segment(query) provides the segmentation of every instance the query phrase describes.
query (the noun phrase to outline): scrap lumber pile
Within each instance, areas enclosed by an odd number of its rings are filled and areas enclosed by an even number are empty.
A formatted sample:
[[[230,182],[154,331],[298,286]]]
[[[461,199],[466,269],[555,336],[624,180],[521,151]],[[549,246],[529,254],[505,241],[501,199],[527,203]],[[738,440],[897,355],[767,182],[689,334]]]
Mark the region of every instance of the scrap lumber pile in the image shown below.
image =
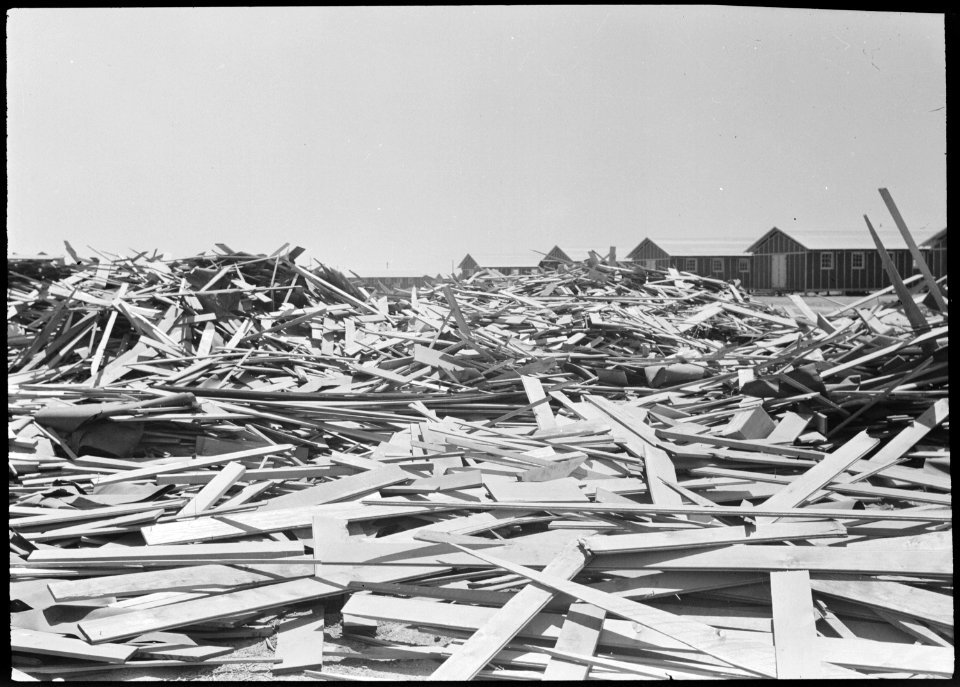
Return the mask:
[[[953,674],[952,525],[948,406],[948,346],[945,286],[925,280],[898,284],[896,302],[873,295],[819,314],[798,296],[789,312],[765,306],[730,284],[672,270],[649,270],[595,259],[535,275],[505,276],[490,270],[430,287],[372,296],[332,269],[297,265],[300,248],[255,256],[218,244],[216,252],[178,260],[159,255],[79,257],[67,243],[72,262],[8,261],[8,401],[11,633],[15,679],[74,678],[112,669],[214,666],[249,660],[316,679],[350,679],[347,667],[428,659],[435,679],[622,679],[948,677]],[[390,642],[369,632],[389,621],[444,637],[430,646]],[[223,639],[266,636],[275,648],[270,658],[236,656]]]

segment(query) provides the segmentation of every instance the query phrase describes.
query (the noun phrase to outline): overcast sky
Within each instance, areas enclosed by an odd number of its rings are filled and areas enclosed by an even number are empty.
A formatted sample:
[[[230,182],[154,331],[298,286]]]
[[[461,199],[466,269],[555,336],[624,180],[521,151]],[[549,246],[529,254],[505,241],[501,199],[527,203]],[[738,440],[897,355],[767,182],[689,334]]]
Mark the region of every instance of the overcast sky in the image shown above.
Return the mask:
[[[62,253],[65,238],[82,254],[160,249],[177,256],[197,254],[222,241],[238,251],[271,253],[287,241],[328,265],[368,274],[398,269],[447,273],[468,252],[548,251],[554,244],[628,252],[644,238],[756,238],[773,226],[864,231],[863,213],[877,225],[893,225],[876,189],[887,186],[911,228],[941,229],[946,223],[944,15],[705,6],[98,9],[18,9],[7,13],[8,251]]]

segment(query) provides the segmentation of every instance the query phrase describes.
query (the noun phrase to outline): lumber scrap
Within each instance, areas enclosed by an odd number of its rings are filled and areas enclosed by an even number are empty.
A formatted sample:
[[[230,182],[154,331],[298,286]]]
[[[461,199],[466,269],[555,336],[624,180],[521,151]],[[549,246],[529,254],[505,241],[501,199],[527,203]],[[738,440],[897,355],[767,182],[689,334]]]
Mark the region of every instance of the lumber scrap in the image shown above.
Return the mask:
[[[500,609],[462,645],[431,674],[430,680],[469,680],[476,676],[513,638],[543,609],[553,596],[553,592],[534,585],[527,585]],[[580,547],[574,544],[566,547],[544,568],[548,575],[564,578],[571,578],[584,567],[588,558]]]

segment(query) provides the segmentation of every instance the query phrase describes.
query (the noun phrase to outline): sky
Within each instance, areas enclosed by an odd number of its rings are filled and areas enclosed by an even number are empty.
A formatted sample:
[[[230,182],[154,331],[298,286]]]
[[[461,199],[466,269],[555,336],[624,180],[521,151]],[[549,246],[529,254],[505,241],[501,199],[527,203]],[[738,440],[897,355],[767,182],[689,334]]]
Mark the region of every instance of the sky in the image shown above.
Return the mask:
[[[887,187],[912,230],[946,227],[946,123],[944,15],[938,14],[708,6],[592,6],[50,9],[16,9],[7,12],[7,252],[64,254],[64,239],[82,256],[160,249],[177,258],[213,250],[215,242],[249,253],[271,253],[286,243],[307,249],[301,265],[312,261],[366,275],[406,271],[449,274],[467,253],[546,253],[553,245],[625,255],[644,238],[754,240],[772,227],[865,231],[864,214],[877,226],[894,226],[877,189]]]

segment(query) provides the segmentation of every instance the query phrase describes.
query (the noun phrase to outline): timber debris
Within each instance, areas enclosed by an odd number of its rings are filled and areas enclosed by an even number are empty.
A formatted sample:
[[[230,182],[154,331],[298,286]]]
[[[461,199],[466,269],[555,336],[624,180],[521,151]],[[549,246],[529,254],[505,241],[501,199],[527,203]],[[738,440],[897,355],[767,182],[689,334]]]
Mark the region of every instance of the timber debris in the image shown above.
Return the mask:
[[[197,667],[244,661],[216,640],[231,634],[273,637],[272,671],[321,679],[347,679],[335,666],[426,659],[434,663],[431,679],[616,679],[950,677],[954,671],[946,280],[902,280],[893,270],[891,291],[816,312],[798,295],[789,309],[766,306],[730,282],[594,258],[537,274],[512,277],[488,270],[421,289],[369,293],[329,267],[297,265],[300,247],[257,256],[219,244],[214,252],[175,260],[161,254],[81,257],[67,244],[70,260],[8,259],[7,317],[11,634],[15,679],[54,675],[70,679],[118,667]],[[447,638],[431,647],[370,637],[377,622],[403,623]],[[359,654],[326,633],[332,621],[367,648]]]

